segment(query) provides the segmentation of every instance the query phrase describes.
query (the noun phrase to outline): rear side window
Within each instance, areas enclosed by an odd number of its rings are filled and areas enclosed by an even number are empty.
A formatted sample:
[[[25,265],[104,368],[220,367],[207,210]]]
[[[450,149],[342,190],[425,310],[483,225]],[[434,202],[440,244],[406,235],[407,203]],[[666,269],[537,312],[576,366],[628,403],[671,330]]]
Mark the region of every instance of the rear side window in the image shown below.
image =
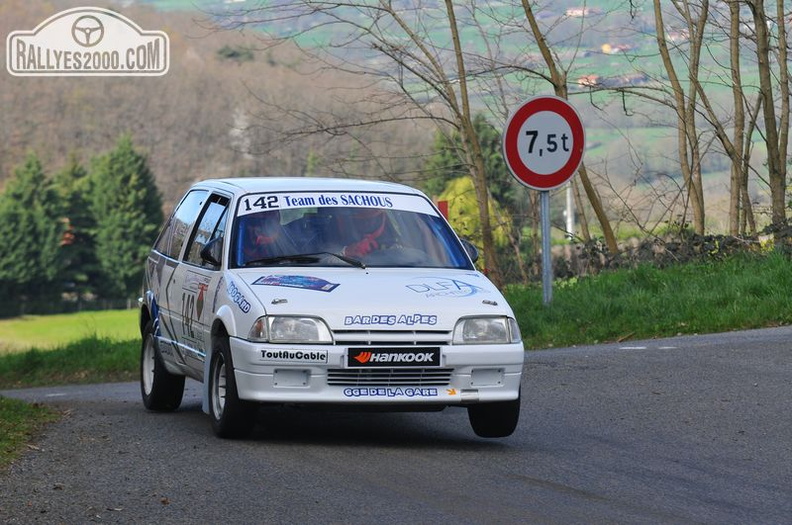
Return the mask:
[[[159,252],[171,258],[178,258],[184,241],[196,219],[208,195],[208,190],[193,190],[186,195],[179,204],[165,225],[156,242],[154,249]]]
[[[207,243],[215,239],[224,239],[228,212],[229,199],[219,195],[213,195],[209,198],[209,202],[206,207],[190,243],[185,260],[189,263],[201,266],[203,262],[200,256],[200,252]]]

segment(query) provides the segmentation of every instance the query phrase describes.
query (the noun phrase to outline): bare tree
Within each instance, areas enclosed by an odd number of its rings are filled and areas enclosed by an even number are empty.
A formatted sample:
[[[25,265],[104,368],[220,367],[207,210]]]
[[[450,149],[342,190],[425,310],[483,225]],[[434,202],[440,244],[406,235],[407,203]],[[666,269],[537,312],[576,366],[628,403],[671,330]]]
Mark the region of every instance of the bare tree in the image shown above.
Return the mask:
[[[655,29],[658,48],[670,85],[673,97],[673,108],[676,114],[678,154],[683,177],[692,209],[694,230],[700,234],[704,234],[705,222],[704,195],[701,176],[701,154],[698,131],[696,123],[698,94],[695,87],[699,72],[700,56],[708,17],[709,1],[705,0],[694,10],[690,2],[674,0],[672,3],[685,21],[690,42],[687,60],[687,78],[689,85],[687,92],[672,60],[666,35],[664,17],[660,0],[653,0],[654,15],[656,23]]]
[[[531,4],[528,0],[522,0],[522,6],[530,28],[549,73],[547,79],[552,86],[555,94],[564,99],[568,99],[567,73],[559,68],[548,43],[539,26]],[[582,163],[578,171],[581,183],[603,231],[603,235],[610,252],[614,254],[618,252],[618,245],[608,217],[604,209],[599,195],[589,177],[585,163]],[[583,209],[578,203],[579,209]],[[588,237],[587,229],[585,236]],[[579,198],[577,191],[575,195]]]
[[[678,132],[678,155],[696,232],[703,233],[705,214],[702,174],[706,145],[712,132],[730,163],[729,200],[729,233],[757,232],[749,189],[751,173],[771,190],[772,224],[783,224],[786,151],[789,123],[789,89],[785,19],[782,2],[777,3],[775,14],[768,16],[762,2],[725,1],[728,12],[724,15],[722,6],[705,0],[675,0],[668,2],[653,1],[655,36],[667,79],[657,79],[657,88],[628,88],[623,91],[664,104],[675,112]],[[752,138],[760,125],[767,145],[769,177],[765,178],[752,165]],[[750,73],[758,74],[759,88],[750,78],[743,80],[743,69],[753,66]],[[719,100],[722,86],[729,86],[732,101]],[[740,6],[750,7],[754,21],[747,24]],[[716,58],[725,47],[728,51],[728,60],[721,62]],[[743,50],[755,49],[756,61],[752,63]],[[669,24],[666,16],[671,12],[678,24]],[[708,67],[702,67],[702,54],[710,58]],[[656,96],[657,91],[669,93],[669,97]],[[775,26],[775,32],[767,30]]]
[[[760,94],[762,103],[764,140],[767,147],[767,160],[769,184],[771,195],[771,218],[773,227],[777,229],[786,225],[786,184],[788,139],[789,141],[790,95],[788,56],[786,29],[787,14],[785,13],[783,0],[776,0],[775,17],[768,17],[763,0],[745,0],[752,13],[756,42],[756,52],[759,70]],[[774,18],[777,35],[773,36],[768,29],[769,22]],[[776,86],[780,99],[780,106],[777,112],[774,86]],[[778,76],[773,78],[777,67]]]
[[[729,67],[728,75],[718,76],[723,79],[723,83],[731,85],[733,115],[718,112],[703,82],[699,78],[691,79],[701,100],[704,117],[711,126],[730,161],[729,233],[733,235],[756,233],[756,228],[751,201],[748,191],[751,147],[751,137],[756,129],[756,118],[761,107],[762,98],[757,96],[753,105],[749,99],[749,94],[743,84],[741,54],[744,39],[741,31],[740,6],[738,2],[728,2],[728,27],[718,28],[727,36],[729,44]],[[728,127],[732,128],[731,137],[728,132]],[[713,25],[718,29],[716,21]]]

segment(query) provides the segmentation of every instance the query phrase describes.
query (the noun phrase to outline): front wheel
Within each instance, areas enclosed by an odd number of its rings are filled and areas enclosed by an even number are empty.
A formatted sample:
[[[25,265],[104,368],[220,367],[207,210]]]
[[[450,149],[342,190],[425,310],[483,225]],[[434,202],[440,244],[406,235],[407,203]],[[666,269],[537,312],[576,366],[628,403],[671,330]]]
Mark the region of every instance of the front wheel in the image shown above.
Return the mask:
[[[517,399],[512,401],[476,404],[468,407],[468,413],[470,424],[474,431],[479,437],[490,438],[497,438],[506,437],[512,434],[518,425],[521,402],[519,394]]]
[[[209,395],[210,415],[214,432],[218,437],[227,438],[240,438],[249,435],[255,426],[257,404],[239,399],[238,395],[228,339],[222,338],[215,343],[210,364],[209,381]]]
[[[140,363],[140,378],[141,392],[144,405],[147,409],[154,411],[174,411],[180,406],[183,396],[185,381],[185,377],[181,375],[174,375],[167,371],[157,347],[156,339],[154,333],[153,324],[150,320],[144,329]]]

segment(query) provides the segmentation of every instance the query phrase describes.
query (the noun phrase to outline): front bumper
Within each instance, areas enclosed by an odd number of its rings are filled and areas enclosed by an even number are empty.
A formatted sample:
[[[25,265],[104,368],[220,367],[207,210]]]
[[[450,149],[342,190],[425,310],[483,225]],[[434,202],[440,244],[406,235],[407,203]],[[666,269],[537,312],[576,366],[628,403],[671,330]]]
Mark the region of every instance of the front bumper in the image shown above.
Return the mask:
[[[353,368],[346,366],[349,347],[337,346],[324,346],[272,345],[231,338],[230,343],[239,399],[268,403],[381,405],[462,405],[485,402],[508,401],[518,398],[524,358],[524,349],[521,343],[501,345],[440,346],[440,367],[401,367]]]

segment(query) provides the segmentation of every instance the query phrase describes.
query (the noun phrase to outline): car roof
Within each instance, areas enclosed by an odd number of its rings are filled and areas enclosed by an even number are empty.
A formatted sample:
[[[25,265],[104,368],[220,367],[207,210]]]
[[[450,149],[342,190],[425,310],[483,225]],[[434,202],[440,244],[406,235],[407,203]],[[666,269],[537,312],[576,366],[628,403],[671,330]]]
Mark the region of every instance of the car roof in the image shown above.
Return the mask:
[[[355,179],[329,178],[318,177],[242,177],[232,178],[207,179],[194,184],[193,188],[202,187],[216,189],[223,189],[237,195],[258,192],[273,192],[292,191],[296,192],[331,191],[409,193],[407,194],[423,195],[420,191],[402,184],[390,182]]]

